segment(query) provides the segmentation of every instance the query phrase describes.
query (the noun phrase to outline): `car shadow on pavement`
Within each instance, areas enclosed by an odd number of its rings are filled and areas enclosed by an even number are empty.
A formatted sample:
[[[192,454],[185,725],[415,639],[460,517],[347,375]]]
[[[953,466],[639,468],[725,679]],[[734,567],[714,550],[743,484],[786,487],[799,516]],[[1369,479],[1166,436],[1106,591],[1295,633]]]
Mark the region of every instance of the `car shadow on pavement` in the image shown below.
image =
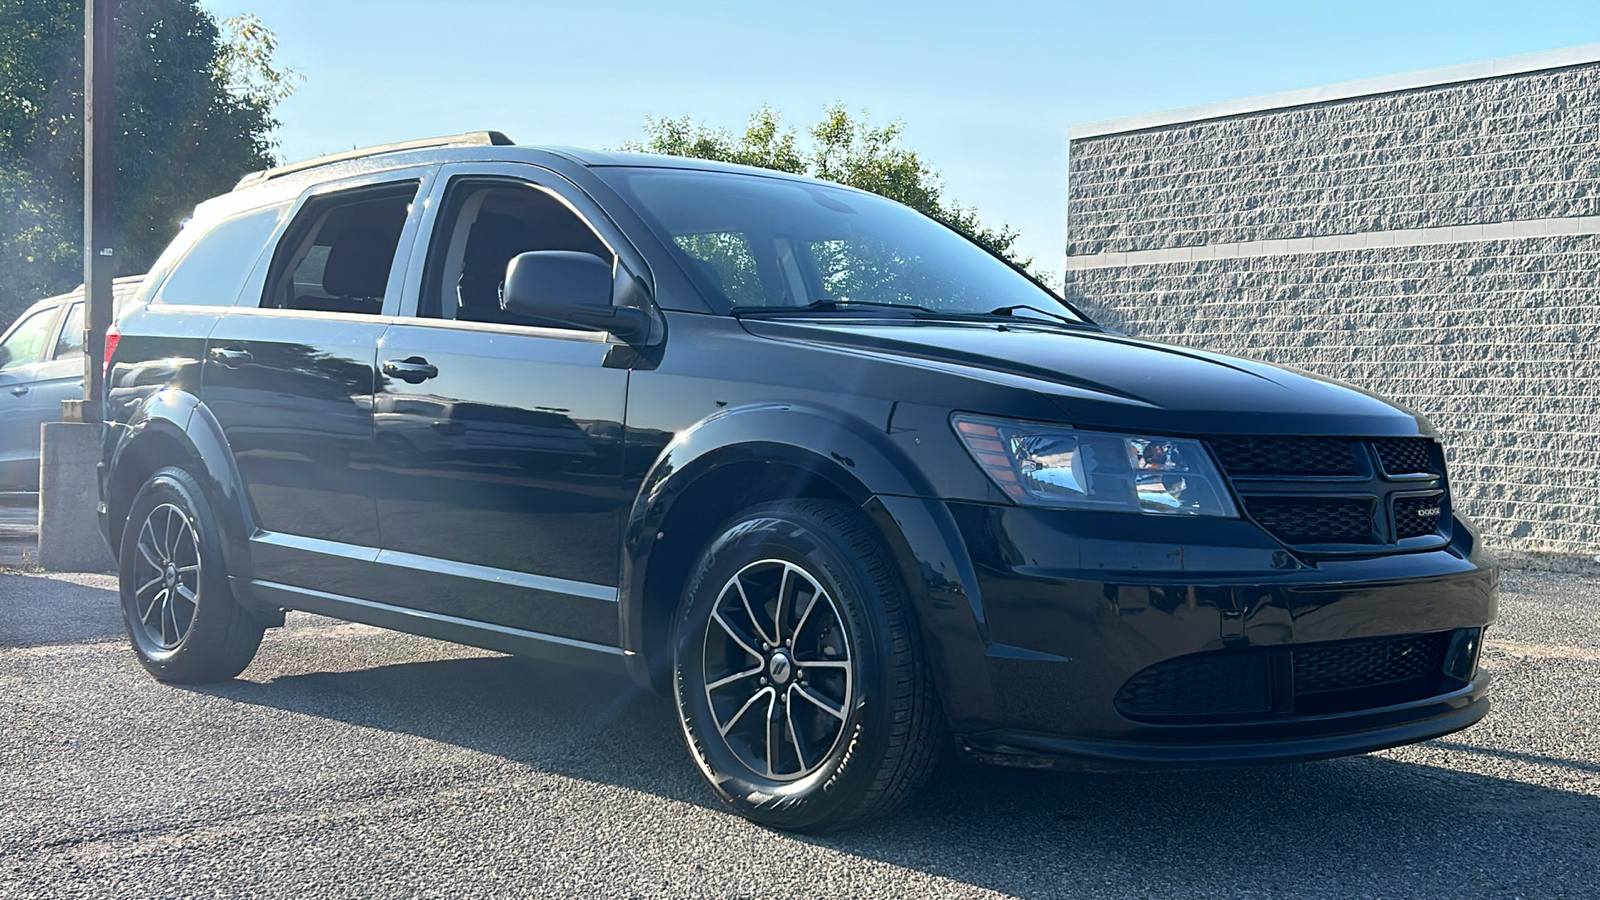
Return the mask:
[[[1095,775],[993,769],[966,763],[947,767],[910,807],[888,820],[842,834],[792,838],[1021,897],[1063,896],[1089,886],[1111,893],[1126,889],[1172,896],[1268,894],[1363,894],[1375,885],[1395,894],[1590,896],[1600,864],[1600,798],[1587,794],[1376,755],[1313,763],[1201,772]],[[287,675],[262,683],[239,681],[197,689],[224,698],[438,741],[497,756],[538,770],[717,808],[684,751],[670,702],[614,678],[507,657],[481,657],[395,664],[357,671]]]
[[[25,647],[123,639],[125,632],[114,577],[90,574],[41,576],[30,574],[0,573],[0,647]]]

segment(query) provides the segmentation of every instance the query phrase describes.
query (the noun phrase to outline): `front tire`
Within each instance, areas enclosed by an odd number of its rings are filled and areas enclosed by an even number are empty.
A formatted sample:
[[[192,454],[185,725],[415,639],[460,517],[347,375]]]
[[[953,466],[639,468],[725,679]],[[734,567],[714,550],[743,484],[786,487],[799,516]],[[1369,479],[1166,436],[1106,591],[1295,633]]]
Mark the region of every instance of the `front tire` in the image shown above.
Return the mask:
[[[265,628],[234,601],[228,585],[216,521],[200,486],[186,470],[171,466],[155,472],[136,495],[123,530],[119,563],[121,605],[130,642],[142,665],[160,682],[203,683],[232,679],[251,663]]]
[[[740,513],[711,541],[691,573],[675,622],[674,691],[684,735],[692,756],[719,797],[739,814],[764,825],[798,831],[838,830],[888,812],[905,801],[932,771],[942,745],[941,718],[906,593],[886,547],[856,509],[843,503],[803,500],[763,504]]]

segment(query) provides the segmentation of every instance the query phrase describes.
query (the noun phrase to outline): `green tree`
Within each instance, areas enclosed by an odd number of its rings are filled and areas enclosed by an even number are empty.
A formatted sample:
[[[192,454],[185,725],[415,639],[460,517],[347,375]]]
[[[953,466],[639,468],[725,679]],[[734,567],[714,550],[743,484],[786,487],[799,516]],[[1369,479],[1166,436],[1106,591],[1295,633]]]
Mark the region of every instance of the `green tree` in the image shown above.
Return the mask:
[[[842,103],[828,106],[822,121],[806,129],[809,145],[803,148],[796,129],[783,127],[780,113],[766,106],[751,116],[743,135],[692,122],[689,117],[646,120],[646,141],[625,143],[624,149],[744,164],[825,179],[882,195],[911,207],[958,230],[1023,269],[1031,269],[1033,259],[1020,257],[1014,249],[1019,233],[1010,227],[990,228],[980,222],[975,208],[961,206],[946,197],[941,175],[914,151],[901,145],[905,125],[899,120],[875,128],[864,112],[858,120]]]
[[[298,77],[272,62],[277,38],[252,15],[219,23],[194,0],[120,0],[116,25],[115,221],[118,275],[144,272],[199,201],[230,189],[242,174],[274,165],[274,110],[293,90]],[[0,0],[0,328],[34,299],[71,289],[81,281],[83,0]]]

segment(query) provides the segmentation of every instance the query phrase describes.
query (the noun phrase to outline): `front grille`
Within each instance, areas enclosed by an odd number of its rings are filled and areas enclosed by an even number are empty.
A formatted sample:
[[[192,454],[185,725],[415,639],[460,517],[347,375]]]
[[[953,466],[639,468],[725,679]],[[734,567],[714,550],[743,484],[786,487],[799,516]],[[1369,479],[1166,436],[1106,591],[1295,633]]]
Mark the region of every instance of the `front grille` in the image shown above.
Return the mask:
[[[1373,440],[1372,444],[1384,473],[1391,476],[1430,474],[1438,475],[1438,467],[1434,462],[1434,441],[1427,438],[1385,438]]]
[[[1211,439],[1210,444],[1223,468],[1236,477],[1254,477],[1278,475],[1305,475],[1332,476],[1357,474],[1353,439],[1344,438],[1249,436]]]
[[[1428,634],[1211,654],[1177,658],[1150,666],[1129,679],[1119,691],[1115,705],[1124,715],[1138,719],[1248,719],[1284,715],[1320,714],[1378,707],[1425,697],[1449,688],[1443,668],[1453,631]]]
[[[1263,527],[1285,542],[1296,544],[1361,543],[1374,541],[1374,501],[1367,499],[1320,499],[1312,497],[1279,498],[1247,497],[1246,507],[1251,516]]]
[[[1434,439],[1419,437],[1218,436],[1207,439],[1214,457],[1233,486],[1247,516],[1283,544],[1307,547],[1318,553],[1369,553],[1421,549],[1416,541],[1401,548],[1400,541],[1429,536],[1448,539],[1448,498],[1444,490],[1443,454]]]
[[[1396,540],[1435,534],[1439,531],[1439,523],[1443,513],[1444,494],[1440,493],[1423,496],[1407,496],[1397,497],[1394,501],[1395,527]]]

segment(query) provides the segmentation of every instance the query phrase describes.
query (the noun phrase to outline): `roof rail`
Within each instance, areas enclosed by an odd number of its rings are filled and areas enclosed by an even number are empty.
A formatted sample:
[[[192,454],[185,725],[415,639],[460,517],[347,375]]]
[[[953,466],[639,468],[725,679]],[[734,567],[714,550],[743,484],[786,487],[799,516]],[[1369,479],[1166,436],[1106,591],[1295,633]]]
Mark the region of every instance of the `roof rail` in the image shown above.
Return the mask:
[[[411,140],[386,144],[321,156],[276,168],[249,173],[242,177],[236,185],[235,190],[300,171],[344,161],[384,154],[411,150],[442,147],[477,146],[511,146],[515,143],[501,131],[480,131],[447,136]]]

